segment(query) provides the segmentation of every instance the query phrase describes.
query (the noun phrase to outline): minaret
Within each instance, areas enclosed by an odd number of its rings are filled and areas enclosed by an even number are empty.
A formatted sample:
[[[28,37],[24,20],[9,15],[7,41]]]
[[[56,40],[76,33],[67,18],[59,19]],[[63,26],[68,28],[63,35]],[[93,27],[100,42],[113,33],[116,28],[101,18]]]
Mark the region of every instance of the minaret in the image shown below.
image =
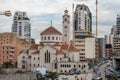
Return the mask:
[[[63,20],[63,29],[62,33],[64,34],[62,34],[63,40],[63,44],[69,44],[70,40],[69,42],[70,32],[70,15],[68,14],[68,10],[66,10],[64,11]]]

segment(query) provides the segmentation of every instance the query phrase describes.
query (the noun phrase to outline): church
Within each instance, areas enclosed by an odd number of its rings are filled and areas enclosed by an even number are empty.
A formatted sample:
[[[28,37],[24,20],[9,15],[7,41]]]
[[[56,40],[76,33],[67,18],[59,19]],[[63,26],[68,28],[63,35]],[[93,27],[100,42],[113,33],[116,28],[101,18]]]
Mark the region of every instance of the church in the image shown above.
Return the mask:
[[[18,56],[17,61],[18,59],[18,69],[21,70],[28,70],[33,71],[36,69],[34,68],[42,67],[42,66],[46,67],[47,71],[51,71],[55,72],[62,73],[70,72],[70,70],[74,69],[81,72],[87,72],[88,70],[88,63],[86,62],[80,62],[79,53],[79,49],[78,49],[71,44],[73,43],[70,43],[70,38],[69,40],[70,34],[70,17],[68,13],[68,10],[64,10],[63,21],[62,23],[63,25],[62,29],[63,27],[62,33],[58,30],[52,25],[46,29],[42,32],[40,34],[41,40],[39,44],[33,44],[28,48],[30,49],[24,49],[23,52],[22,50]]]

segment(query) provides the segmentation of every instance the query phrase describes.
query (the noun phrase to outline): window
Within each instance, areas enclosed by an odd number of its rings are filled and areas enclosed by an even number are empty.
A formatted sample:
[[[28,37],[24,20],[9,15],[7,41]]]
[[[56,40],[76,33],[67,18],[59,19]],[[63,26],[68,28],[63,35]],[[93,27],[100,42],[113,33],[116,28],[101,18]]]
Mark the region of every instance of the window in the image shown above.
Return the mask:
[[[34,59],[35,61],[35,56]]]
[[[64,26],[65,29],[67,29],[67,26]]]
[[[39,61],[39,56],[38,59]]]
[[[44,40],[46,40],[46,37],[44,37]]]
[[[64,21],[67,21],[67,18],[65,18]]]
[[[38,66],[39,68],[39,63]]]
[[[56,40],[58,40],[58,37],[56,37]]]
[[[65,37],[67,37],[67,34],[65,34]]]
[[[74,69],[76,66],[77,65],[74,65]]]
[[[54,37],[52,37],[52,40],[54,40]]]
[[[50,52],[47,50],[45,53],[45,63],[50,63]]]
[[[48,40],[50,40],[50,36],[48,36]]]

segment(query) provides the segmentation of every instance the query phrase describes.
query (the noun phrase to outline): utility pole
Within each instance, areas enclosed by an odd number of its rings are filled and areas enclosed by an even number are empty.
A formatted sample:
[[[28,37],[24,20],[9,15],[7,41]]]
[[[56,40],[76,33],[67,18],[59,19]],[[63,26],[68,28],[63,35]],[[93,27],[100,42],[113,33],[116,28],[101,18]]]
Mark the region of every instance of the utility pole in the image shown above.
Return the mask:
[[[98,0],[96,0],[96,39],[98,36]]]

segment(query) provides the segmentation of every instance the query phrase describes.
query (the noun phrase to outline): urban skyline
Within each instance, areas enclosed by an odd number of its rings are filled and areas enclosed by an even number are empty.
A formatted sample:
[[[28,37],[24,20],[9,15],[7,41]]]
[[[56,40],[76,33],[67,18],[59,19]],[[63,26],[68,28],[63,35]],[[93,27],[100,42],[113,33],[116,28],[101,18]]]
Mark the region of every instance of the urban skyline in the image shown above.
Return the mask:
[[[62,17],[63,13],[66,8],[68,9],[71,17],[72,18],[72,8],[73,0],[66,1],[62,0],[62,1],[57,0],[51,1],[53,2],[46,0],[45,1],[35,0],[34,2],[31,0],[27,1],[29,0],[14,1],[10,0],[8,1],[2,1],[2,4],[0,6],[4,8],[1,9],[1,11],[7,10],[11,10],[12,12],[12,16],[10,18],[8,17],[1,16],[1,20],[0,18],[1,23],[0,26],[1,26],[1,30],[0,32],[11,32],[12,23],[13,17],[15,11],[23,11],[27,12],[27,13],[30,18],[31,25],[31,29],[32,37],[36,39],[36,42],[38,42],[40,41],[39,34],[41,32],[46,28],[50,26],[50,22],[52,19],[53,23],[53,26],[61,30],[62,33]],[[99,1],[98,10],[98,18],[99,16],[98,25],[99,31],[98,35],[100,35],[97,37],[104,37],[105,34],[109,34],[112,26],[116,24],[116,22],[115,24],[117,14],[119,14],[119,13],[118,9],[120,0],[115,1],[111,1],[107,0],[103,1],[97,0]],[[81,3],[87,4],[90,9],[92,14],[95,16],[95,0],[89,0],[87,1],[82,1]],[[95,35],[95,17],[94,17],[93,18],[93,24],[92,29],[93,27],[93,32]],[[73,2],[78,4],[81,2]],[[70,27],[72,28],[72,22]],[[7,5],[2,5],[5,3]],[[60,6],[59,8],[56,6]],[[70,20],[72,21],[72,19]],[[50,4],[52,5],[49,5]],[[72,32],[72,29],[71,30]]]

